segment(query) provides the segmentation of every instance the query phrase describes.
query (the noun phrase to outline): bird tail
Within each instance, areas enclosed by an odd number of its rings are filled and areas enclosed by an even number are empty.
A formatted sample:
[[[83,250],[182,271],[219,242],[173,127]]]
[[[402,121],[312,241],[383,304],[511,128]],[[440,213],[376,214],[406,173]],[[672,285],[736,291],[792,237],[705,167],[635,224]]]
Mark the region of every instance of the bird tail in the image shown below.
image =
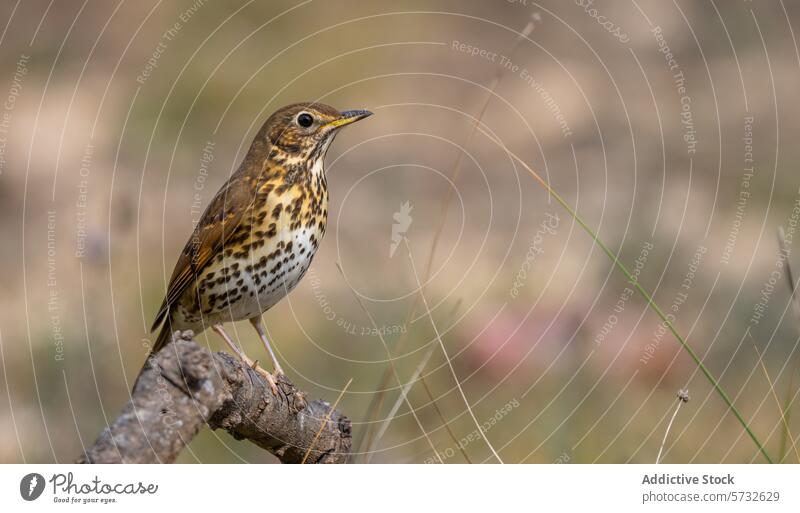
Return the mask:
[[[152,348],[150,354],[147,358],[156,354],[172,340],[173,326],[171,316],[167,317],[161,326],[161,329],[155,343]]]
[[[170,316],[168,316],[163,323],[157,338],[140,371],[137,377],[133,387],[135,389],[149,360],[168,344],[172,339],[172,335],[173,331],[172,326],[172,320]]]

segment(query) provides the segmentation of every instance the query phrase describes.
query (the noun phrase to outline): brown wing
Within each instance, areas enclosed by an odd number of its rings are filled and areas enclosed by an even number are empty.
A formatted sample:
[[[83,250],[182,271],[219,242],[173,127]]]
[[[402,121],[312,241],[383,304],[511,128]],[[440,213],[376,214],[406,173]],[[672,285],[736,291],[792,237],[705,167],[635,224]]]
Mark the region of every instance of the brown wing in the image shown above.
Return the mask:
[[[236,172],[215,196],[205,211],[176,263],[165,297],[157,313],[151,331],[155,331],[165,319],[172,305],[180,298],[196,277],[198,272],[219,253],[242,220],[246,212],[252,208],[255,192],[246,173]]]

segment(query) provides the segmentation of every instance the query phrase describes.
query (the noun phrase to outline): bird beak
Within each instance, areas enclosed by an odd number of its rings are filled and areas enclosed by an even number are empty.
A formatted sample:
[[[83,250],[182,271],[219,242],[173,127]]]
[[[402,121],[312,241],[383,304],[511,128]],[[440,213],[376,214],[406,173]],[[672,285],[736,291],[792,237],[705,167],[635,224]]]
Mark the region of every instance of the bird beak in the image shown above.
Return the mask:
[[[365,118],[371,116],[372,112],[365,110],[352,110],[348,111],[342,112],[340,116],[327,124],[326,126],[330,128],[338,128],[355,122]]]

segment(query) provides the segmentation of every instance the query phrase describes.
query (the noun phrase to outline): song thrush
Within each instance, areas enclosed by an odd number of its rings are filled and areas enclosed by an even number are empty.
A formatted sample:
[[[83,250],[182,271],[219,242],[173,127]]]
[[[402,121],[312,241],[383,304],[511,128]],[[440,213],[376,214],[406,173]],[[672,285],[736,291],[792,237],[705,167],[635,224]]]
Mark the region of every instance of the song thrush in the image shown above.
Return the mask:
[[[170,279],[166,296],[156,315],[152,330],[162,327],[150,354],[154,354],[170,342],[173,331],[191,329],[197,334],[211,326],[237,355],[264,375],[275,393],[274,377],[248,358],[221,326],[225,322],[249,319],[270,355],[276,373],[283,373],[268,340],[262,322],[262,314],[288,294],[299,282],[309,267],[326,229],[328,196],[324,165],[325,154],[340,128],[371,115],[370,111],[358,110],[340,112],[329,106],[317,103],[298,103],[281,108],[269,117],[258,132],[239,168],[220,189],[207,208],[182,252]]]

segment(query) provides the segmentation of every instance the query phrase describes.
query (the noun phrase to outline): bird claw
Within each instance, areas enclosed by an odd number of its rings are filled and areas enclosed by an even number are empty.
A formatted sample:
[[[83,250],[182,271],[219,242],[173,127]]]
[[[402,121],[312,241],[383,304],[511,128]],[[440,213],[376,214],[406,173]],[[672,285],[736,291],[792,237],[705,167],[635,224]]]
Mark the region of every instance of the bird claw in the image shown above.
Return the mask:
[[[269,385],[274,396],[278,397],[278,389],[274,378],[269,372],[265,371],[264,370],[265,377]]]
[[[260,366],[258,360],[252,361],[244,355],[243,360],[246,365],[259,374],[266,380],[269,385],[273,395],[277,397],[278,393],[278,388],[276,384],[275,377],[266,370]],[[282,375],[282,372],[278,373]]]
[[[258,362],[257,361],[253,363],[252,368],[262,376],[267,382],[274,396],[278,397],[278,388],[276,384],[275,377],[262,367],[258,366]]]

